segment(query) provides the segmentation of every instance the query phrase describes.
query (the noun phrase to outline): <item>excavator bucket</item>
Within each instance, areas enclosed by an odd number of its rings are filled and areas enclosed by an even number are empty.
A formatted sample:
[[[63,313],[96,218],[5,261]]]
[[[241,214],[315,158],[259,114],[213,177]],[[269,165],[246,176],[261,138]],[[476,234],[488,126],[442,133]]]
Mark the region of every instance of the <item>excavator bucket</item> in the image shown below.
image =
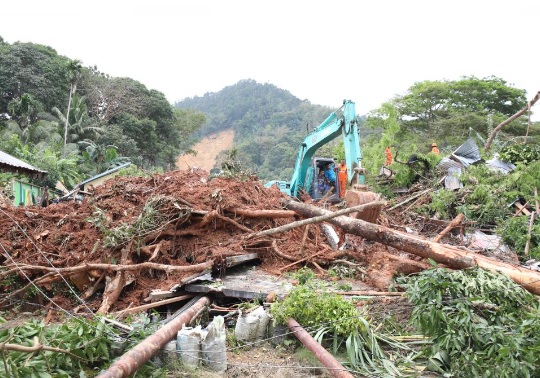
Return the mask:
[[[351,207],[359,205],[366,204],[376,201],[380,198],[380,195],[373,192],[363,190],[359,189],[351,189],[346,191],[345,196],[345,200],[348,207]],[[378,205],[376,206],[368,207],[362,211],[350,213],[351,217],[362,220],[372,223],[376,223],[382,209],[382,205]]]

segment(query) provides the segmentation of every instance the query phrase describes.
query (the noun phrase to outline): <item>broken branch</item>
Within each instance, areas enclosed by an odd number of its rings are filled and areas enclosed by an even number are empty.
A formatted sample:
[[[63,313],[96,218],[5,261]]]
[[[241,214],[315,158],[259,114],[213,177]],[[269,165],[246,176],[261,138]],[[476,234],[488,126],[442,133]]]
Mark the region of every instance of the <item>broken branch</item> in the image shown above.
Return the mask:
[[[60,274],[65,273],[72,273],[91,270],[95,269],[99,270],[114,271],[137,271],[145,269],[153,269],[168,272],[166,273],[181,272],[186,272],[201,271],[212,266],[213,264],[213,260],[202,263],[193,265],[183,266],[166,265],[157,263],[147,262],[139,263],[141,264],[126,265],[118,264],[120,265],[100,263],[85,263],[82,265],[72,267],[58,268],[21,264],[18,265],[19,269],[30,271],[46,271]]]
[[[494,128],[486,143],[484,147],[484,151],[488,151],[495,137],[502,128],[514,120],[518,118],[530,109],[540,98],[540,90],[535,96],[526,106],[510,117],[504,121],[500,123],[497,127]]]
[[[290,267],[318,256],[329,250],[329,249],[330,248],[326,247],[324,249],[312,255],[302,259],[296,261],[279,269],[279,271],[285,270],[286,269]]]
[[[271,235],[285,232],[295,228],[310,224],[323,222],[335,217],[342,215],[348,214],[353,212],[357,212],[370,207],[380,206],[384,206],[385,202],[383,201],[375,201],[370,203],[356,206],[344,209],[334,212],[330,212],[324,215],[298,221],[292,223],[267,230],[254,233],[245,236],[245,239],[249,239],[251,238]]]
[[[249,218],[290,218],[295,216],[297,214],[293,211],[289,210],[258,210],[236,209],[231,209],[229,208],[224,211],[238,215]]]
[[[70,351],[59,348],[42,345],[39,341],[38,337],[34,335],[33,342],[34,346],[25,346],[17,344],[4,343],[0,343],[0,353],[6,350],[10,350],[15,351],[26,353],[33,353],[41,351],[49,351],[57,353],[63,353],[80,360],[84,360],[84,359],[70,352]]]
[[[453,229],[459,225],[460,225],[464,218],[464,214],[460,213],[449,223],[447,227],[438,234],[433,240],[434,242],[438,242]]]
[[[181,301],[192,298],[195,294],[189,294],[187,295],[183,295],[148,304],[130,308],[119,311],[114,313],[115,316],[120,316],[140,312],[149,309]]]

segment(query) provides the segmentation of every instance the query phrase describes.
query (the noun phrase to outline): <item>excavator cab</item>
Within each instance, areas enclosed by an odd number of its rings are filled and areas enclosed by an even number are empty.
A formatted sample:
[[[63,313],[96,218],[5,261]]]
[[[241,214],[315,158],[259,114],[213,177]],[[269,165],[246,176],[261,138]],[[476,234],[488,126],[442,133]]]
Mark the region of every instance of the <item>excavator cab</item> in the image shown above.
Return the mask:
[[[342,201],[339,197],[340,190],[337,172],[334,184],[326,186],[321,176],[328,162],[335,163],[334,159],[315,157],[316,150],[341,135],[343,141],[347,171],[347,185],[349,189],[344,191],[345,202],[348,207],[365,204],[375,201],[379,196],[375,193],[367,191],[365,183],[365,170],[362,166],[362,153],[360,147],[360,138],[358,128],[358,119],[356,114],[354,101],[344,100],[342,106],[331,114],[318,126],[309,133],[300,144],[293,174],[290,181],[271,181],[264,185],[268,187],[274,185],[278,186],[280,190],[288,195],[299,198],[300,192],[306,192],[314,201],[327,198],[334,203]],[[373,206],[368,210],[351,214],[351,216],[374,223],[381,211],[381,206]]]
[[[332,203],[337,203],[341,201],[339,197],[339,180],[335,180],[331,183],[325,175],[324,173],[328,164],[333,164],[334,174],[336,174],[335,169],[336,165],[334,159],[330,158],[317,157],[313,157],[311,163],[310,168],[308,169],[306,181],[306,191],[314,201],[318,201],[322,199]]]

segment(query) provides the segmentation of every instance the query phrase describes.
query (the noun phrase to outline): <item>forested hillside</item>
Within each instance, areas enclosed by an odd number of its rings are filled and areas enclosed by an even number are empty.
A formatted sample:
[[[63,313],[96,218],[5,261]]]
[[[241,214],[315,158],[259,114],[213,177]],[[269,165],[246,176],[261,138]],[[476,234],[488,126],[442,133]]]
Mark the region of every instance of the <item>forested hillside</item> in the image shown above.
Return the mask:
[[[256,172],[261,179],[289,179],[292,174],[299,144],[306,134],[321,123],[334,109],[300,100],[287,91],[270,84],[260,84],[253,80],[243,80],[216,93],[208,93],[201,97],[188,98],[174,104],[179,109],[195,109],[204,113],[207,121],[198,132],[198,135],[203,136],[225,129],[232,129],[235,133],[235,141],[236,157],[250,170]],[[336,99],[336,108],[340,107],[342,99]]]
[[[336,99],[335,108],[315,105],[271,84],[262,84],[252,80],[243,80],[216,93],[208,93],[201,97],[188,98],[171,105],[162,93],[130,78],[112,77],[94,67],[82,67],[81,62],[57,54],[51,47],[30,43],[6,43],[0,39],[0,149],[49,172],[48,185],[53,186],[59,179],[69,187],[79,180],[128,160],[147,170],[173,170],[178,156],[189,151],[196,141],[203,136],[223,130],[232,129],[235,135],[233,151],[237,160],[264,180],[290,178],[300,143],[307,133],[317,126],[332,112],[341,106],[343,99]],[[362,99],[352,99],[359,114],[360,136],[364,158],[362,162],[371,178],[376,176],[384,161],[384,148],[389,145],[402,156],[428,153],[431,142],[437,142],[443,153],[449,153],[471,136],[482,144],[498,124],[526,105],[527,99],[524,90],[516,88],[497,77],[480,78],[464,77],[454,81],[427,81],[412,84],[406,94],[390,99],[376,110],[362,109]],[[490,154],[496,153],[514,145],[535,146],[539,127],[524,114],[513,121],[498,134]],[[318,155],[340,157],[339,139],[321,149]]]
[[[406,94],[391,99],[379,108],[370,112],[362,107],[361,101],[354,99],[359,117],[361,143],[364,156],[363,163],[371,177],[377,175],[385,160],[384,149],[388,145],[403,158],[413,154],[428,154],[432,142],[438,143],[443,152],[450,153],[470,137],[474,137],[482,145],[497,125],[525,106],[527,100],[524,90],[513,87],[500,78],[494,77],[482,78],[464,77],[454,81],[427,81],[413,84]],[[231,129],[235,131],[235,146],[237,157],[248,168],[258,173],[261,179],[287,179],[291,176],[299,144],[308,132],[323,121],[329,114],[341,105],[341,100],[336,100],[336,108],[324,107],[300,100],[289,93],[270,84],[261,84],[251,80],[244,80],[217,93],[208,93],[201,97],[188,98],[174,104],[179,109],[197,109],[205,114],[207,121],[199,130],[198,135],[206,135],[220,130]],[[528,117],[524,115],[511,122],[497,137],[493,153],[516,143],[535,143],[535,138],[539,133],[538,123],[528,122]],[[340,157],[339,138],[334,143],[321,149],[319,155]]]
[[[61,180],[69,187],[81,179],[102,172],[118,163],[131,161],[140,167],[151,170],[173,168],[178,154],[188,151],[193,141],[188,137],[204,123],[204,115],[200,112],[174,108],[161,92],[147,88],[141,83],[129,78],[112,77],[94,67],[82,67],[81,62],[59,55],[51,47],[30,43],[6,43],[0,38],[0,149],[49,172],[48,180],[44,184],[54,187],[57,180]]]

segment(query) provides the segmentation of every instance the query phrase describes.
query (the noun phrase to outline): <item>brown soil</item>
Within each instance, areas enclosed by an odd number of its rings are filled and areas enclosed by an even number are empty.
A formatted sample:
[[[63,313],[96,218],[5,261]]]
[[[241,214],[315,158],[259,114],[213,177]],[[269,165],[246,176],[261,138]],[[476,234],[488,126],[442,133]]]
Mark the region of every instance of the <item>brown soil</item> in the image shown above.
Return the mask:
[[[47,271],[46,267],[67,268],[93,263],[134,265],[150,261],[161,265],[189,267],[211,261],[218,270],[225,257],[258,252],[261,261],[259,269],[278,276],[287,271],[307,266],[313,269],[319,277],[329,278],[328,270],[336,260],[344,260],[357,269],[357,280],[365,290],[387,290],[395,274],[412,274],[430,266],[416,256],[351,235],[339,235],[348,242],[346,250],[332,251],[319,227],[311,226],[305,239],[305,227],[266,237],[250,238],[250,234],[284,225],[298,219],[237,216],[234,210],[282,210],[281,201],[286,196],[276,188],[266,188],[257,180],[238,181],[232,178],[210,178],[208,171],[194,168],[189,170],[178,170],[149,177],[117,177],[92,190],[81,203],[72,201],[51,205],[45,208],[34,206],[23,208],[4,204],[0,209],[0,244],[4,250],[0,257],[0,309],[11,311],[21,298],[31,305],[16,310],[34,310],[44,307],[50,311],[46,319],[52,321],[61,308],[73,313],[86,314],[99,310],[105,297],[103,283],[118,277],[119,273],[105,269],[88,269],[76,276]],[[277,368],[291,365],[314,366],[295,360],[290,353],[268,346],[262,346],[230,357],[231,368],[226,377],[252,376],[308,377],[321,375],[320,370]],[[157,289],[168,290],[193,272],[177,272],[147,268],[124,273],[125,287],[121,287],[119,297],[111,302],[110,312],[144,304],[151,290]],[[383,213],[377,222],[400,231],[412,226],[431,237],[444,229],[445,223],[422,221],[399,210]],[[404,299],[391,297],[356,303],[360,309],[369,304],[369,316],[380,317],[393,316],[399,323],[406,324],[411,308]],[[68,281],[77,295],[82,296],[87,289],[96,285],[97,291],[82,304],[63,280]],[[34,281],[44,295],[30,296],[29,279]],[[449,235],[444,242],[458,241],[453,235]],[[290,265],[300,259],[303,263]]]
[[[209,171],[215,167],[217,158],[221,152],[229,149],[233,146],[234,136],[234,130],[228,129],[215,134],[213,134],[203,139],[192,148],[197,153],[194,155],[189,154],[180,156],[177,160],[176,166],[180,169],[190,169],[193,167]]]

